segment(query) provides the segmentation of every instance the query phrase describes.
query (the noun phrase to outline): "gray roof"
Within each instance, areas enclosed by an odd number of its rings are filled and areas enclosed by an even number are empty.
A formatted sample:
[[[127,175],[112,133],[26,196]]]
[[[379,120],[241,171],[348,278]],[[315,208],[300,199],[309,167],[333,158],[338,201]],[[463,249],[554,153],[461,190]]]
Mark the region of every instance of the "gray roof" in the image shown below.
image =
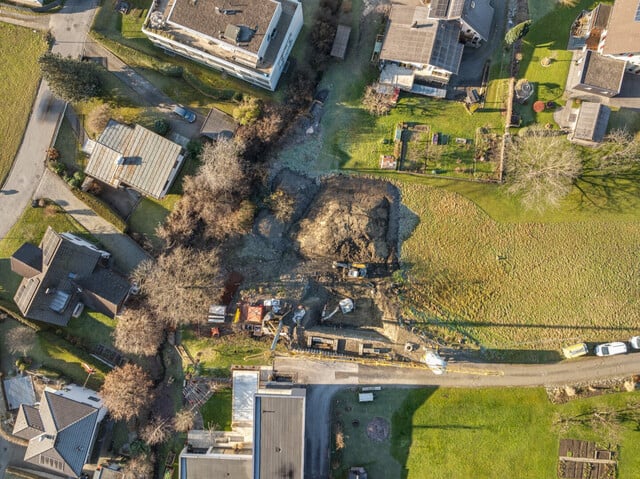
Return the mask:
[[[301,389],[293,389],[290,394],[257,394],[255,398],[254,437],[254,479],[272,479],[285,478],[292,479],[304,477],[305,402],[305,391]]]
[[[461,17],[465,6],[466,0],[432,0],[430,4],[429,15],[430,18],[439,19],[456,19]]]
[[[273,33],[267,31],[280,3],[273,0],[246,0],[242,2],[235,2],[228,0],[176,0],[168,20],[172,23],[182,26],[206,36],[234,45],[239,45],[244,49],[253,53],[257,53],[265,36]],[[220,13],[224,11],[229,14]]]
[[[458,72],[463,50],[463,46],[459,41],[460,26],[457,20],[446,21],[430,19],[428,15],[429,8],[421,6],[416,7],[397,5],[393,5],[389,16],[389,20],[380,55],[380,60],[386,60],[407,63],[427,64],[441,68],[452,73]]]
[[[598,54],[587,49],[584,59],[584,64],[580,79],[580,84],[583,85],[619,93],[624,75],[625,71],[625,62]]]
[[[590,28],[604,29],[607,28],[612,8],[612,6],[600,3],[592,12],[590,23]]]
[[[132,127],[110,120],[105,129],[96,142],[85,171],[86,174],[115,187],[123,183],[149,196],[160,198],[163,194],[175,165],[180,158],[182,147],[171,141],[139,125]]]
[[[488,40],[491,33],[491,29],[494,13],[494,9],[491,5],[489,0],[475,0],[465,2],[461,18],[465,22],[470,26],[486,41]]]
[[[344,25],[338,25],[332,48],[330,55],[337,58],[344,59],[345,57],[346,51],[348,44],[349,36],[350,38],[351,27]]]
[[[62,326],[67,325],[77,301],[84,298],[87,292],[92,292],[98,296],[103,295],[108,299],[121,305],[129,291],[129,286],[125,279],[113,273],[105,273],[103,267],[98,264],[101,257],[100,252],[70,241],[48,226],[39,248],[42,253],[42,271],[37,275],[23,278],[14,297],[15,302],[23,315],[28,318]],[[85,285],[85,292],[78,288],[81,282]],[[20,275],[20,268],[12,270]],[[95,274],[96,278],[90,278]]]
[[[181,477],[189,479],[209,479],[214,478],[237,479],[252,479],[252,456],[249,454],[226,454],[223,459],[212,459],[211,456],[203,455],[183,455],[180,458],[180,463]]]
[[[42,250],[38,247],[30,243],[25,243],[11,256],[11,269],[24,277],[31,277],[36,275],[42,271]]]
[[[609,18],[606,38],[603,49],[603,53],[613,55],[640,52],[640,5],[638,0],[616,0],[614,4]]]
[[[21,404],[31,405],[35,404],[36,400],[32,379],[30,375],[26,375],[24,376],[17,376],[3,381],[4,391],[7,401],[9,410],[18,409]]]
[[[40,435],[45,430],[37,408],[29,405],[21,405],[18,412],[14,425],[13,434],[24,439],[29,440],[36,436]]]
[[[129,293],[131,286],[127,280],[118,274],[111,270],[106,268],[98,268],[88,276],[79,279],[75,282],[85,290],[92,293],[102,300],[103,303],[108,303],[114,316],[123,300]]]
[[[581,140],[595,142],[599,143],[604,139],[611,111],[607,106],[598,103],[590,102],[582,102],[574,131],[573,138],[577,140]]]
[[[219,137],[232,138],[238,126],[231,116],[215,108],[212,108],[207,116],[207,117],[201,128],[200,134],[216,141]]]
[[[53,470],[68,476],[76,477],[80,476],[83,467],[88,458],[95,439],[96,428],[98,421],[98,409],[45,390],[43,394],[38,412],[43,426],[43,433],[30,439],[25,455],[25,461]]]

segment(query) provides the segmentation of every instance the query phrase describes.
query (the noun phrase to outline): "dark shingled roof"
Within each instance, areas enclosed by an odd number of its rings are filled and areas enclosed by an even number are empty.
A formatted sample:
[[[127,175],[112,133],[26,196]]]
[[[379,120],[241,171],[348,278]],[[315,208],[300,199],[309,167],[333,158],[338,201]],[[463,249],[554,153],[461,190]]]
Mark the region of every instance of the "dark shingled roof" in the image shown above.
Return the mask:
[[[11,270],[24,277],[29,278],[36,275],[42,271],[42,250],[38,247],[30,243],[25,243],[11,256]]]
[[[129,290],[129,285],[123,278],[97,264],[101,258],[101,252],[73,242],[59,234],[49,227],[45,233],[39,248],[42,253],[42,271],[37,275],[23,278],[14,297],[15,302],[23,315],[28,318],[62,326],[67,324],[79,299],[84,299],[84,291],[78,288],[81,282],[87,290],[119,305],[125,300]],[[111,310],[101,311],[108,315]]]
[[[43,433],[30,439],[25,455],[25,461],[54,470],[67,476],[78,477],[88,457],[94,442],[99,410],[90,406],[50,392],[44,391],[40,406],[36,412],[40,417],[43,428]]]
[[[599,143],[604,139],[611,111],[607,106],[598,103],[590,102],[582,102],[578,116],[576,126],[574,130],[573,139]]]
[[[486,41],[489,39],[491,32],[491,28],[493,21],[494,9],[491,5],[489,0],[473,0],[464,3],[464,9],[460,18],[470,26]]]
[[[13,434],[24,439],[29,440],[40,434],[44,431],[44,426],[37,408],[27,405],[21,405],[17,414],[13,430]]]
[[[581,76],[580,81],[582,85],[593,87],[619,93],[625,70],[625,62],[623,61],[603,56],[588,50],[585,55],[584,60],[584,65]]]
[[[232,45],[239,43],[242,48],[256,54],[259,50],[265,36],[272,33],[267,31],[280,3],[272,0],[246,0],[242,2],[235,2],[227,0],[176,0],[168,21],[200,33],[204,35]],[[226,10],[229,14],[220,13]]]

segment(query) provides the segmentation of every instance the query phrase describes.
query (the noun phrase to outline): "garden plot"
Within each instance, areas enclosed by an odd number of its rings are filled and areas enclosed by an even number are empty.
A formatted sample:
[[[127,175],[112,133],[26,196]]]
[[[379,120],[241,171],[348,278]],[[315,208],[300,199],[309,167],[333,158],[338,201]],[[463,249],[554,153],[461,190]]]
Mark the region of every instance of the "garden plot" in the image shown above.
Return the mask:
[[[438,131],[430,125],[414,123],[405,123],[397,125],[394,137],[393,154],[398,160],[398,170],[448,177],[460,177],[471,179],[493,180],[499,177],[499,161],[501,138],[498,131],[487,127],[481,127],[477,129],[474,138],[458,137],[442,131]]]

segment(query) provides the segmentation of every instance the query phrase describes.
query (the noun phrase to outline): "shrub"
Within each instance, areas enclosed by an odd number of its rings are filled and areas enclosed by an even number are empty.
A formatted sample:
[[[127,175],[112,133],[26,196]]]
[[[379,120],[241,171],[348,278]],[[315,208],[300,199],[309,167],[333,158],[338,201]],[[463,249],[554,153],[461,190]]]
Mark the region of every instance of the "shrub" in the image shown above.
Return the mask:
[[[234,108],[233,113],[233,117],[239,124],[244,126],[252,124],[259,118],[262,111],[262,105],[259,99],[252,97],[245,97],[238,107]]]
[[[161,119],[157,119],[154,123],[153,127],[153,131],[158,134],[162,136],[164,136],[168,133],[170,129],[170,125],[168,121],[166,119],[162,118]]]
[[[57,160],[53,160],[48,162],[48,166],[50,170],[57,174],[58,176],[62,176],[66,173],[66,169],[65,165],[61,162]]]

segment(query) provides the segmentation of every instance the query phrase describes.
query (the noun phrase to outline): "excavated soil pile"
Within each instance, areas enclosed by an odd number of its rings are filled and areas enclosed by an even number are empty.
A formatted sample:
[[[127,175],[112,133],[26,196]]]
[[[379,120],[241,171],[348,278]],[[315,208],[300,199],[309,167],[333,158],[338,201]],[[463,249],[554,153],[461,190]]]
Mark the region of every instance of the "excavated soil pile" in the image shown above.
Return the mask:
[[[398,192],[391,184],[381,181],[340,176],[334,176],[324,181],[318,194],[314,199],[305,218],[300,222],[298,232],[294,236],[301,254],[307,258],[326,258],[331,260],[373,263],[385,263],[394,260],[398,235],[397,216]]]

